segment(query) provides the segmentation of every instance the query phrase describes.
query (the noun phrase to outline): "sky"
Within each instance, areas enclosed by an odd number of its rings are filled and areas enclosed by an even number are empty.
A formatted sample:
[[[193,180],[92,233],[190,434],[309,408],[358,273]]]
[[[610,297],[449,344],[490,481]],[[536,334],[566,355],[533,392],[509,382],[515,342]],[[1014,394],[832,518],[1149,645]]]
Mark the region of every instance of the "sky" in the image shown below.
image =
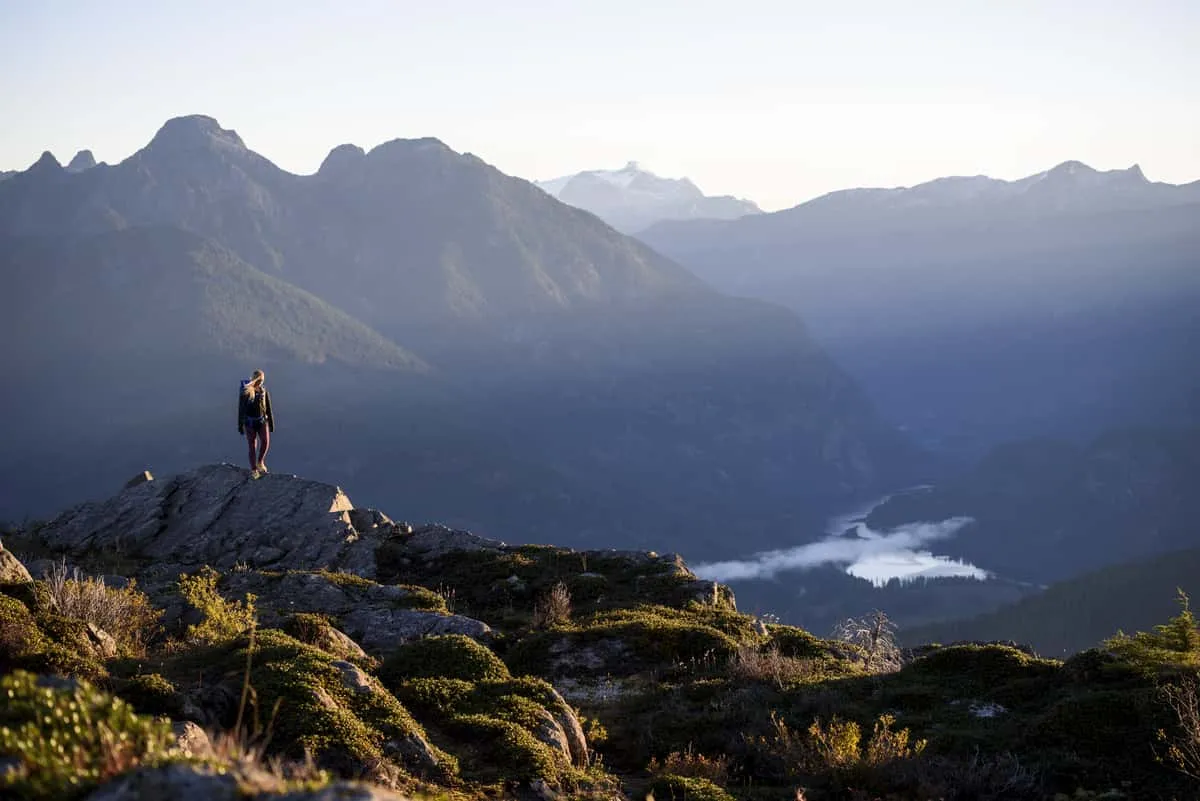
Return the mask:
[[[65,163],[79,149],[90,148],[100,161],[119,162],[147,143],[168,117],[202,113],[237,131],[247,145],[292,172],[312,173],[333,146],[349,142],[368,148],[389,139],[434,136],[522,178],[546,179],[587,169],[618,168],[632,159],[660,175],[691,178],[707,193],[748,197],[767,209],[786,208],[832,190],[861,186],[904,186],[946,175],[981,174],[1013,180],[1074,158],[1104,170],[1140,164],[1150,179],[1180,183],[1200,179],[1200,7],[1196,0],[977,0],[929,1],[607,0],[441,0],[254,2],[0,0],[0,169],[25,169],[46,149]]]

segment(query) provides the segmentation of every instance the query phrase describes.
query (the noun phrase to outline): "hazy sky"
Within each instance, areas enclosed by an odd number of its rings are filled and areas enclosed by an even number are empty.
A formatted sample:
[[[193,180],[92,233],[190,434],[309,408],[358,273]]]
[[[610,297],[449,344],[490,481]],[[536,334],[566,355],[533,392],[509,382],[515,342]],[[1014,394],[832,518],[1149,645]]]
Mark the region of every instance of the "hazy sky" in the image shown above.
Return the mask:
[[[99,160],[118,162],[146,143],[167,117],[208,113],[280,166],[296,172],[313,172],[331,147],[348,141],[368,147],[396,137],[434,136],[518,176],[544,179],[588,168],[616,168],[633,158],[661,175],[692,177],[707,193],[746,196],[771,209],[790,206],[826,191],[853,186],[907,185],[951,173],[1016,178],[1073,158],[1107,169],[1140,163],[1151,179],[1180,183],[1200,179],[1200,0],[981,0],[844,2],[655,0],[485,0],[224,2],[0,0],[0,169],[24,169],[48,148],[64,162],[79,148],[91,148]]]

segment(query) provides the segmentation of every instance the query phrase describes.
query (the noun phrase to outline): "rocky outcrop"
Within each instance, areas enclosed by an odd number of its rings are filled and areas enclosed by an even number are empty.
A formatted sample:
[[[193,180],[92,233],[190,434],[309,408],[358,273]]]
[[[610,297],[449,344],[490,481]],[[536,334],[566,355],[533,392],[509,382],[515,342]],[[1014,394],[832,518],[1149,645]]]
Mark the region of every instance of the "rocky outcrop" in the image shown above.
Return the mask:
[[[376,584],[352,575],[306,572],[279,574],[249,571],[232,573],[223,580],[221,590],[226,597],[237,600],[249,593],[255,595],[261,626],[279,627],[293,613],[314,613],[324,615],[336,621],[339,629],[368,651],[385,652],[407,641],[426,636],[445,634],[462,634],[477,639],[486,637],[492,630],[481,621],[428,608],[426,598],[403,587]]]
[[[551,726],[542,728],[554,741],[538,736],[542,741],[551,744],[559,750],[567,760],[578,767],[585,767],[588,763],[589,749],[586,737],[581,724],[574,710],[556,689],[550,689],[551,700],[545,704]]]
[[[166,480],[144,480],[103,501],[84,503],[64,513],[37,532],[45,545],[58,551],[75,552],[110,548],[161,564],[196,566],[207,564],[226,571],[236,565],[281,570],[325,567],[373,577],[375,570],[374,550],[384,533],[377,525],[366,537],[351,525],[352,502],[339,487],[275,473],[253,480],[247,470],[223,464],[202,467]]]
[[[485,551],[500,552],[506,548],[506,544],[501,541],[480,537],[469,532],[455,530],[435,524],[419,528],[403,541],[405,551],[414,558],[422,560],[431,560],[455,552],[464,552]]]
[[[0,585],[26,584],[33,581],[30,573],[17,557],[7,550],[0,544]]]

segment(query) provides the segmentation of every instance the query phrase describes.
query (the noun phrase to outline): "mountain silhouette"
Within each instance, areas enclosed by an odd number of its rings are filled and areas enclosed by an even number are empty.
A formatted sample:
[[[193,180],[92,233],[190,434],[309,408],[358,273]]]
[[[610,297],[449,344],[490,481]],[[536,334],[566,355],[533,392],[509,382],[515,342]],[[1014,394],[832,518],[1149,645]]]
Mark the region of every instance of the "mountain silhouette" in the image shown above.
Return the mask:
[[[339,145],[313,175],[295,175],[280,169],[210,117],[168,120],[147,146],[120,163],[70,173],[50,157],[0,185],[0,244],[14,303],[55,321],[47,342],[7,339],[4,363],[19,364],[29,379],[3,396],[6,411],[28,407],[25,386],[48,386],[33,416],[63,422],[32,433],[22,414],[7,415],[14,445],[2,472],[11,479],[0,512],[14,517],[100,491],[112,469],[173,469],[198,460],[217,461],[243,446],[212,439],[211,430],[233,430],[231,387],[252,365],[265,366],[282,421],[273,450],[300,470],[319,467],[337,481],[354,481],[369,502],[411,503],[413,514],[492,532],[516,542],[541,537],[579,543],[604,530],[608,542],[666,549],[686,540],[703,556],[740,552],[747,537],[765,544],[846,502],[927,469],[912,446],[880,419],[855,384],[815,345],[795,315],[777,306],[720,295],[677,264],[595,218],[434,139],[397,139],[370,149]],[[77,304],[59,315],[33,276],[65,246],[73,255],[42,277]],[[70,463],[50,455],[72,449]]]

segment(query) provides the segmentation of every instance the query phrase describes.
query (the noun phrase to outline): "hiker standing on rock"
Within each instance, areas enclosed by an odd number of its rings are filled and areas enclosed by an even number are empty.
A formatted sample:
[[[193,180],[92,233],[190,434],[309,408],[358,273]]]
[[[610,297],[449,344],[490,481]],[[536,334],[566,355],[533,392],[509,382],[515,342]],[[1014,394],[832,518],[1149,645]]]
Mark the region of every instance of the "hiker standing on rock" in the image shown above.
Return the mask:
[[[250,468],[254,479],[267,472],[265,459],[270,443],[270,433],[275,429],[269,393],[265,387],[265,373],[261,370],[255,370],[250,379],[243,380],[238,402],[238,433],[245,435],[248,443]]]

